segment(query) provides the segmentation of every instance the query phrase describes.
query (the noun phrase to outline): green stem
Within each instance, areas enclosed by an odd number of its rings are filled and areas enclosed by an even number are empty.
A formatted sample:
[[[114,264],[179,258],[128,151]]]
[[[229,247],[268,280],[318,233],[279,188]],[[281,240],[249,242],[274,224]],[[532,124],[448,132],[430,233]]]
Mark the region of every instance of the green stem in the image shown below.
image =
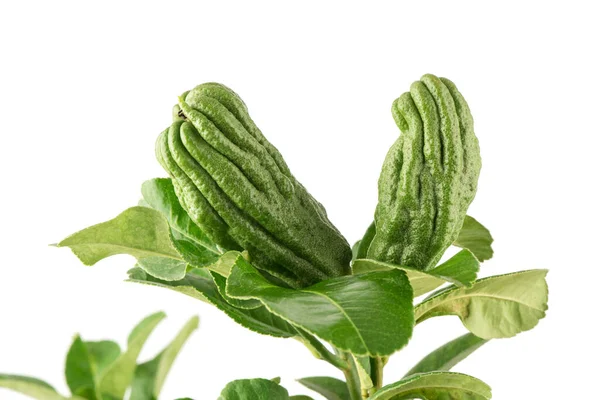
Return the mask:
[[[359,376],[354,361],[351,356],[349,357],[345,355],[343,356],[347,363],[347,368],[343,370],[343,371],[350,396],[350,400],[363,400]]]
[[[383,368],[386,362],[380,357],[372,357],[370,360],[371,371],[370,376],[371,374],[371,379],[373,383],[374,392],[380,389],[383,385]]]
[[[303,343],[316,357],[321,359],[341,370],[347,369],[347,363],[341,358],[337,355],[330,352],[318,339],[302,329],[297,328],[298,333],[299,333]]]

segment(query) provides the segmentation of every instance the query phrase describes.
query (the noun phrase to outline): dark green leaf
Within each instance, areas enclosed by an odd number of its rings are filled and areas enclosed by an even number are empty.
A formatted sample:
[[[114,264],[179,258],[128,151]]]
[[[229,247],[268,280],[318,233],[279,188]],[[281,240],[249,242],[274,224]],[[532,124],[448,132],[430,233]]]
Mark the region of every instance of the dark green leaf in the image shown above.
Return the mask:
[[[260,379],[243,379],[230,382],[223,390],[217,400],[289,400],[289,395],[286,389],[271,380],[258,378]]]
[[[242,257],[238,257],[227,281],[227,292],[230,296],[243,299],[258,299],[272,312],[328,342],[340,349],[359,355],[388,355],[403,347],[411,336],[413,325],[412,289],[404,272],[399,270],[369,273],[355,276],[345,276],[324,281],[304,289],[297,290],[280,287],[273,284],[266,279]]]
[[[191,219],[181,205],[176,195],[171,179],[167,178],[156,178],[151,180],[144,182],[142,186],[142,195],[149,206],[155,209],[163,214],[172,228],[183,236],[196,243],[201,245],[207,250],[216,255],[221,253],[217,247],[195,223]]]
[[[290,397],[289,396],[289,400],[314,400],[314,399],[308,396],[304,395],[295,395]]]
[[[179,254],[173,246],[170,237],[170,229],[164,217],[158,212],[149,208],[137,206],[128,209],[112,220],[89,227],[70,236],[59,243],[57,247],[70,247],[76,256],[86,265],[92,265],[104,258],[118,254],[129,254],[139,259],[146,257],[164,257],[176,259],[180,259]]]
[[[197,329],[199,322],[198,317],[192,317],[186,324],[171,343],[160,353],[153,359],[137,366],[131,389],[131,394],[129,400],[157,400],[167,375],[175,359],[183,346],[193,331]]]
[[[431,317],[446,315],[454,315],[459,316],[466,328],[475,335],[485,339],[511,337],[520,332],[532,329],[545,315],[547,308],[548,290],[545,278],[548,270],[531,270],[479,279],[471,288],[450,287],[437,293],[415,307],[415,321],[419,323]]]
[[[328,400],[350,400],[350,394],[345,382],[335,378],[329,377],[308,377],[297,380],[299,383],[323,396]]]
[[[493,250],[491,246],[493,239],[488,229],[486,228],[476,220],[474,218],[467,215],[464,220],[461,230],[458,237],[453,244],[458,247],[464,248],[469,250],[476,256],[478,260],[482,262],[493,257]]]
[[[96,378],[94,373],[90,354],[86,345],[79,336],[76,336],[67,354],[66,360],[65,375],[67,384],[72,394],[79,395],[89,399],[97,399],[96,386]]]
[[[194,268],[189,271],[184,279],[179,281],[173,282],[163,281],[155,278],[148,275],[144,276],[138,270],[134,269],[130,271],[130,281],[166,288],[176,291],[207,302],[211,303],[224,312],[239,324],[255,332],[276,337],[293,337],[298,335],[296,329],[285,321],[269,312],[264,306],[254,309],[247,310],[236,308],[223,299],[218,290],[209,271],[198,268]]]
[[[203,267],[215,262],[220,255],[208,250],[204,247],[175,230],[171,229],[171,238],[173,245],[183,259],[190,264],[197,267]]]
[[[413,399],[434,400],[487,400],[491,399],[491,389],[483,382],[470,376],[462,374],[447,372],[433,372],[413,375],[398,382],[385,386],[376,392],[369,400],[409,400]]]
[[[191,219],[181,205],[175,192],[171,179],[167,178],[157,178],[145,182],[142,186],[142,193],[145,201],[148,205],[161,213],[167,220],[170,226],[172,243],[184,260],[188,263],[194,266],[201,267],[213,263],[217,260],[221,253],[219,249]],[[186,269],[183,269],[179,279],[181,279]],[[161,279],[169,280],[162,276],[154,275]]]
[[[372,240],[375,235],[376,231],[375,223],[372,222],[366,231],[362,238],[356,245],[356,249],[353,255],[353,259],[362,259],[367,257],[367,252]]]
[[[405,376],[406,377],[414,374],[435,371],[448,371],[488,341],[480,338],[470,332],[447,343],[430,353],[414,366]]]

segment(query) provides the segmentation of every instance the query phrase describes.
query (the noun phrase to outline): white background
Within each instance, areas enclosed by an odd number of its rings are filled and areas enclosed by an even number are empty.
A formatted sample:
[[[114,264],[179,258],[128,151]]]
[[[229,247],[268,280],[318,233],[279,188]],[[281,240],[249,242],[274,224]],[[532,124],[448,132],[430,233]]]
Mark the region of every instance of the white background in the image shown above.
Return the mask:
[[[178,358],[164,389],[162,398],[214,399],[229,379],[280,376],[292,394],[309,393],[293,380],[309,375],[340,375],[310,355],[297,341],[267,338],[244,330],[212,307],[176,293],[122,282],[134,259],[121,255],[86,268],[67,250],[47,246],[80,229],[111,218],[138,201],[143,180],[165,175],[154,158],[154,140],[171,121],[171,107],[182,92],[208,80],[224,83],[242,95],[256,123],[283,154],[297,178],[326,206],[331,219],[353,243],[371,221],[376,201],[376,182],[386,150],[399,134],[390,113],[391,102],[423,74],[429,72],[452,79],[466,97],[474,115],[483,161],[478,194],[469,212],[492,230],[496,257],[481,267],[484,276],[531,268],[549,268],[550,304],[548,315],[533,331],[487,344],[454,370],[477,376],[492,386],[495,399],[589,399],[598,378],[597,284],[600,277],[598,257],[599,106],[598,13],[591,2],[530,2],[430,1],[356,4],[351,2],[195,2],[191,3],[111,2],[12,1],[0,5],[0,85],[1,152],[0,371],[42,377],[66,394],[62,364],[74,332],[89,340],[115,338],[123,345],[130,328],[147,314],[163,309],[168,315],[148,344],[142,357],[152,357],[193,314],[201,315],[201,325]],[[394,356],[386,370],[385,383],[392,383],[428,351],[465,331],[457,317],[432,319],[416,328],[414,338],[406,349]],[[2,400],[24,398],[0,389]]]

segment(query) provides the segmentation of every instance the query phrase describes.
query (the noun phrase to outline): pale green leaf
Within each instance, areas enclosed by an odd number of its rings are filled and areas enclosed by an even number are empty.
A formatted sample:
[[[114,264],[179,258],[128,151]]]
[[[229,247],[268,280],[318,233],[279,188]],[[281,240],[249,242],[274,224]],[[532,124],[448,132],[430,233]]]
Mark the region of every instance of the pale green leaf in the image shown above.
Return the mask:
[[[430,353],[415,365],[405,376],[406,377],[414,374],[435,371],[448,371],[484,344],[488,342],[488,340],[477,337],[470,332],[443,345]]]
[[[237,251],[233,250],[227,252],[222,255],[213,263],[207,266],[206,268],[219,274],[224,277],[228,277],[237,257],[241,255],[243,256],[246,253],[241,253]]]
[[[127,349],[106,369],[99,382],[100,393],[121,399],[132,382],[137,364],[137,359],[145,343],[152,332],[155,328],[166,316],[162,311],[151,315],[147,317],[138,324],[129,335]]]
[[[470,250],[465,249],[460,251],[445,262],[426,272],[441,278],[458,286],[465,286],[470,287],[476,281],[479,270],[479,263],[477,259]]]
[[[129,254],[139,259],[146,257],[163,257],[180,259],[179,254],[173,246],[170,237],[170,229],[164,217],[158,212],[149,208],[137,206],[126,210],[112,220],[89,227],[70,236],[59,243],[57,247],[70,247],[74,254],[86,265],[92,265],[104,258],[118,254]]]
[[[414,270],[410,271],[406,269],[406,273],[413,290],[413,295],[415,298],[423,295],[439,287],[448,282],[443,279],[429,274]]]
[[[491,399],[491,390],[489,386],[483,382],[473,377],[467,375],[449,372],[433,372],[413,375],[398,382],[385,386],[376,392],[369,400],[409,400],[413,399],[434,400],[487,400]]]
[[[217,400],[289,400],[289,395],[287,390],[272,380],[257,378],[259,379],[243,379],[230,382],[223,390]]]
[[[219,292],[223,299],[231,305],[237,308],[244,309],[255,309],[262,306],[262,303],[259,301],[254,299],[246,300],[236,299],[231,297],[227,295],[226,290],[226,284],[227,278],[215,272],[211,271],[211,274]],[[233,262],[235,264],[235,258]]]
[[[451,315],[459,316],[466,328],[475,335],[485,339],[511,337],[519,333],[533,328],[544,315],[547,308],[548,290],[545,278],[548,270],[531,270],[496,276],[479,280],[470,288],[451,287],[441,291],[427,299],[415,307],[415,321],[419,323],[434,316]]]
[[[168,281],[176,281],[184,278],[185,276],[188,264],[184,261],[163,257],[146,257],[138,260],[137,265],[149,274],[157,278]]]
[[[371,358],[363,356],[352,355],[355,365],[356,371],[358,375],[359,380],[361,389],[365,392],[370,393],[374,385],[373,381],[371,377],[371,366],[370,362]]]
[[[130,271],[130,277],[129,281],[170,289],[209,303],[214,305],[238,323],[243,326],[257,333],[278,337],[294,337],[298,335],[297,330],[284,320],[271,313],[263,306],[253,309],[240,309],[233,306],[223,299],[218,290],[209,271],[201,268],[194,268],[187,273],[185,278],[179,281],[171,282],[160,280],[145,274],[141,274],[139,269],[134,269]]]
[[[171,343],[160,353],[153,359],[137,366],[131,389],[131,394],[129,400],[153,400],[157,399],[159,395],[172,364],[190,335],[197,329],[199,322],[198,317],[192,317],[186,324]]]
[[[412,333],[413,324],[412,289],[404,272],[399,270],[369,273],[353,276],[344,276],[320,282],[307,288],[296,290],[276,286],[265,278],[242,257],[238,257],[227,281],[227,293],[232,297],[243,299],[258,299],[273,313],[317,336],[341,350],[349,351],[358,355],[388,355],[402,348],[408,341]]]
[[[320,394],[328,400],[350,400],[351,398],[346,383],[336,378],[318,376],[320,377],[310,377],[299,379],[298,382],[308,388]]]
[[[0,374],[0,388],[6,388],[38,400],[67,400],[68,398],[61,395],[50,385],[38,379],[24,376],[8,375]],[[73,399],[82,400],[81,398],[75,396]]]
[[[117,359],[120,353],[120,349],[117,343],[110,341],[88,342],[82,341],[80,337],[76,336],[67,354],[65,366],[65,376],[67,384],[72,393],[90,399],[101,399],[101,395],[98,386],[100,377],[107,367]]]
[[[87,347],[92,365],[97,375],[102,375],[111,364],[118,358],[121,353],[121,349],[117,343],[113,341],[104,340],[102,341],[88,341],[84,342]]]
[[[369,259],[358,259],[353,262],[353,270],[355,274],[358,274],[375,271],[386,271],[394,269],[400,269],[405,271],[413,288],[413,296],[417,297],[434,289],[447,282],[455,284],[459,286],[471,286],[476,279],[479,268],[479,262],[469,250],[461,250],[447,261],[428,271],[422,271],[409,267],[402,266]]]
[[[464,220],[463,225],[457,238],[453,244],[458,247],[470,250],[477,258],[478,260],[482,262],[493,257],[493,250],[491,246],[493,239],[488,229],[486,228],[476,220],[474,218],[467,215]]]

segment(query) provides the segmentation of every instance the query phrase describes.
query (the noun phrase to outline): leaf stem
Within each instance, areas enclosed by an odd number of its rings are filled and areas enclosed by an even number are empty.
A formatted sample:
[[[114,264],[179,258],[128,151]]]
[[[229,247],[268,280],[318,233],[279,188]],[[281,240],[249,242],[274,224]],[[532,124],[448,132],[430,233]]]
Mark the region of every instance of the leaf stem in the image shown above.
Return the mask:
[[[352,356],[344,353],[342,356],[347,363],[346,367],[343,371],[350,396],[350,400],[363,400],[362,392],[360,382],[360,380],[356,366]]]
[[[379,390],[383,385],[383,370],[385,363],[384,359],[381,357],[372,357],[370,359],[371,373],[370,373],[374,391]]]
[[[347,363],[341,358],[337,355],[332,353],[322,342],[312,335],[302,329],[297,328],[303,343],[317,357],[327,362],[333,366],[341,370],[346,370],[348,367]]]

